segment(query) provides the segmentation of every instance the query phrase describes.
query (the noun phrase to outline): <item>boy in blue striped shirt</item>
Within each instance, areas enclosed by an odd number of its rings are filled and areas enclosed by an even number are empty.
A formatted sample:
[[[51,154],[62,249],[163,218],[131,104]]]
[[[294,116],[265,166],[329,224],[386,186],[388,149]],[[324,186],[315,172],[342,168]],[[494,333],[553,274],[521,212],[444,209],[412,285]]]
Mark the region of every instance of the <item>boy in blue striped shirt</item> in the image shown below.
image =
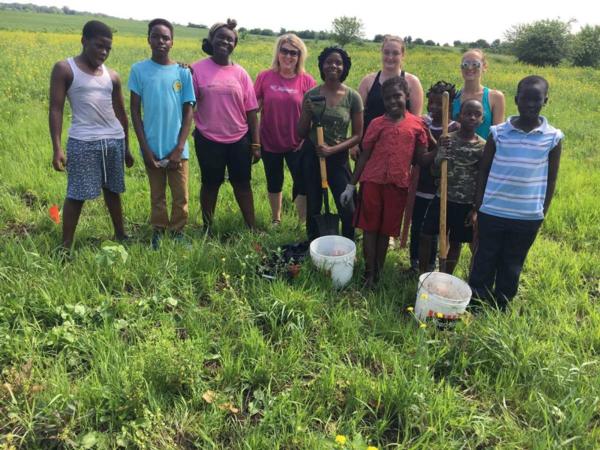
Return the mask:
[[[563,133],[550,125],[540,112],[548,99],[548,82],[540,76],[528,76],[519,82],[515,99],[520,115],[509,117],[506,122],[492,127],[480,165],[475,203],[479,239],[469,280],[475,298],[493,302],[501,309],[505,309],[509,302],[517,293],[519,278],[527,254],[535,239],[553,197],[560,159]]]

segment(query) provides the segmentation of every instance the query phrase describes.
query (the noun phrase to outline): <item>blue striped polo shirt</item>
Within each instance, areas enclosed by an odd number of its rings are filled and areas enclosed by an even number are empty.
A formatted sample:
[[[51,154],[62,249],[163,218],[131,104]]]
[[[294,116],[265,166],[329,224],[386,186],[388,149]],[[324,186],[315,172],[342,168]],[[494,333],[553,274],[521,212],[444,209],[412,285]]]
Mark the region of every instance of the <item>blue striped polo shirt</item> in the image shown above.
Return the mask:
[[[548,169],[549,153],[561,140],[564,136],[561,131],[551,126],[545,117],[541,116],[541,125],[527,133],[513,126],[511,120],[515,117],[509,117],[507,121],[501,124],[491,127],[490,131],[496,145],[496,151],[488,178],[483,200],[480,211],[486,214],[509,219],[530,220],[540,220],[544,218],[543,209],[546,194]]]

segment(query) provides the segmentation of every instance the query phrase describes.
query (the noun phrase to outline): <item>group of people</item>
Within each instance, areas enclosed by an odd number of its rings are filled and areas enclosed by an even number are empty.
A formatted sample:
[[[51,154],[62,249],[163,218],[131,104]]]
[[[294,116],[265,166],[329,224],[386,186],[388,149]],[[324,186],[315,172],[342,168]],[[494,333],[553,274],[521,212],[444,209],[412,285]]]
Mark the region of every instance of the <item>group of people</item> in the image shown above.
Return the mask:
[[[447,215],[450,246],[446,270],[452,274],[464,242],[470,243],[473,254],[469,282],[477,298],[494,301],[503,308],[516,294],[522,266],[552,199],[560,158],[562,133],[548,124],[540,112],[547,100],[548,82],[539,76],[529,76],[520,81],[515,99],[520,114],[504,120],[504,94],[482,85],[482,76],[488,65],[482,50],[472,49],[463,54],[460,66],[464,84],[460,90],[443,80],[432,85],[425,95],[418,77],[403,70],[404,41],[396,36],[386,36],[381,47],[381,70],[365,76],[356,91],[344,83],[352,66],[350,55],[340,47],[327,47],[317,56],[321,85],[305,71],[306,45],[293,33],[278,37],[271,67],[259,73],[255,81],[231,57],[239,41],[234,20],[212,25],[201,48],[209,56],[189,66],[175,62],[169,54],[173,44],[173,26],[165,19],[154,19],[147,25],[151,57],[132,66],[129,81],[131,117],[150,185],[152,246],[157,249],[166,231],[181,240],[188,217],[188,137],[192,129],[201,176],[200,202],[204,227],[212,226],[219,190],[227,175],[247,227],[256,228],[251,180],[251,165],[263,159],[273,226],[280,224],[285,161],[293,178],[293,196],[299,219],[305,222],[309,240],[319,237],[315,218],[322,208],[321,159],[325,161],[327,178],[341,221],[341,234],[353,240],[355,227],[362,229],[366,285],[376,284],[383,268],[390,239],[399,235],[403,218],[411,219],[410,268],[422,272],[435,269],[440,203],[438,176],[442,159],[448,161],[448,192]],[[53,168],[68,171],[67,193],[63,210],[63,247],[70,248],[83,203],[103,193],[118,239],[126,239],[119,193],[124,192],[124,167],[134,163],[128,144],[128,124],[119,76],[104,65],[112,47],[112,30],[100,21],[89,21],[83,28],[81,55],[57,63],[52,71],[50,93],[50,130],[54,151]],[[65,157],[60,140],[65,99],[69,99],[73,113]],[[442,97],[446,92],[450,99],[449,135],[442,136]],[[168,183],[172,199],[170,216],[167,209],[166,191]],[[426,99],[427,115],[420,117]],[[353,172],[349,160],[357,160]]]

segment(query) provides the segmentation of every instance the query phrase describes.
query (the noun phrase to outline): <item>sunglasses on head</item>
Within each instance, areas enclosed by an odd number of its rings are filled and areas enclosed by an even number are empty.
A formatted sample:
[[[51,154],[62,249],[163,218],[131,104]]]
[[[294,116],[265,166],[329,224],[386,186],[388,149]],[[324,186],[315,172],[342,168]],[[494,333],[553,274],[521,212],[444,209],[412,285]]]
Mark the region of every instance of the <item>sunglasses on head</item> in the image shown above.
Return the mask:
[[[481,68],[482,64],[480,61],[464,61],[460,64],[460,68],[463,69],[477,69]]]
[[[298,57],[300,54],[301,53],[297,50],[292,50],[285,48],[281,47],[279,50],[279,52],[283,55],[287,56],[288,55],[292,57]]]

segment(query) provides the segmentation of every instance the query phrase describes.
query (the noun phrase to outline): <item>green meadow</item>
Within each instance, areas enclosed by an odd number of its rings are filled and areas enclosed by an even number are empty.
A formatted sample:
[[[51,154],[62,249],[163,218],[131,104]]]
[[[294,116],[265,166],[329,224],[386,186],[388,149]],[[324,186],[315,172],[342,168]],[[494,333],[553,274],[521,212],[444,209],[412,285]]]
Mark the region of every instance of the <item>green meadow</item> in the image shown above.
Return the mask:
[[[505,314],[491,309],[463,320],[452,330],[439,330],[430,324],[422,329],[407,309],[414,304],[417,280],[401,272],[409,265],[406,249],[390,251],[382,281],[375,291],[362,290],[359,277],[364,265],[359,251],[353,282],[341,292],[332,290],[329,278],[306,261],[296,279],[267,281],[257,273],[265,254],[283,244],[303,240],[305,231],[295,218],[288,175],[286,181],[282,227],[272,229],[262,164],[253,167],[253,186],[260,232],[246,232],[229,184],[221,188],[213,234],[204,235],[199,218],[199,171],[191,140],[190,222],[186,230],[191,246],[165,240],[159,251],[150,250],[148,183],[132,129],[131,145],[137,162],[126,174],[127,191],[123,196],[126,224],[133,241],[123,249],[110,244],[113,229],[101,199],[85,203],[72,256],[64,260],[57,251],[62,229],[49,219],[49,206],[62,203],[66,190],[66,175],[52,171],[47,111],[49,75],[54,62],[80,52],[80,30],[87,17],[0,12],[0,52],[0,449],[365,449],[370,446],[381,449],[593,449],[600,448],[600,209],[597,198],[600,181],[599,129],[600,71],[567,67],[537,68],[515,63],[510,57],[490,55],[485,84],[505,92],[508,115],[516,112],[513,99],[519,78],[538,73],[550,81],[550,100],[543,114],[566,135],[555,200],[525,266],[519,294]],[[452,48],[409,48],[404,68],[420,77],[424,88],[441,79],[460,84],[460,53]],[[149,56],[144,23],[106,18],[116,30],[108,65],[119,72],[125,86],[131,64]],[[233,58],[253,76],[270,65],[274,40],[247,38],[240,41]],[[362,77],[380,66],[377,45],[349,45],[353,65],[346,84],[356,88]],[[205,30],[177,28],[173,56],[179,61],[191,62],[203,58],[199,41]],[[316,56],[326,42],[310,43],[307,69],[317,78]],[[457,275],[466,279],[469,253],[465,251]],[[63,138],[70,122],[66,111]]]

